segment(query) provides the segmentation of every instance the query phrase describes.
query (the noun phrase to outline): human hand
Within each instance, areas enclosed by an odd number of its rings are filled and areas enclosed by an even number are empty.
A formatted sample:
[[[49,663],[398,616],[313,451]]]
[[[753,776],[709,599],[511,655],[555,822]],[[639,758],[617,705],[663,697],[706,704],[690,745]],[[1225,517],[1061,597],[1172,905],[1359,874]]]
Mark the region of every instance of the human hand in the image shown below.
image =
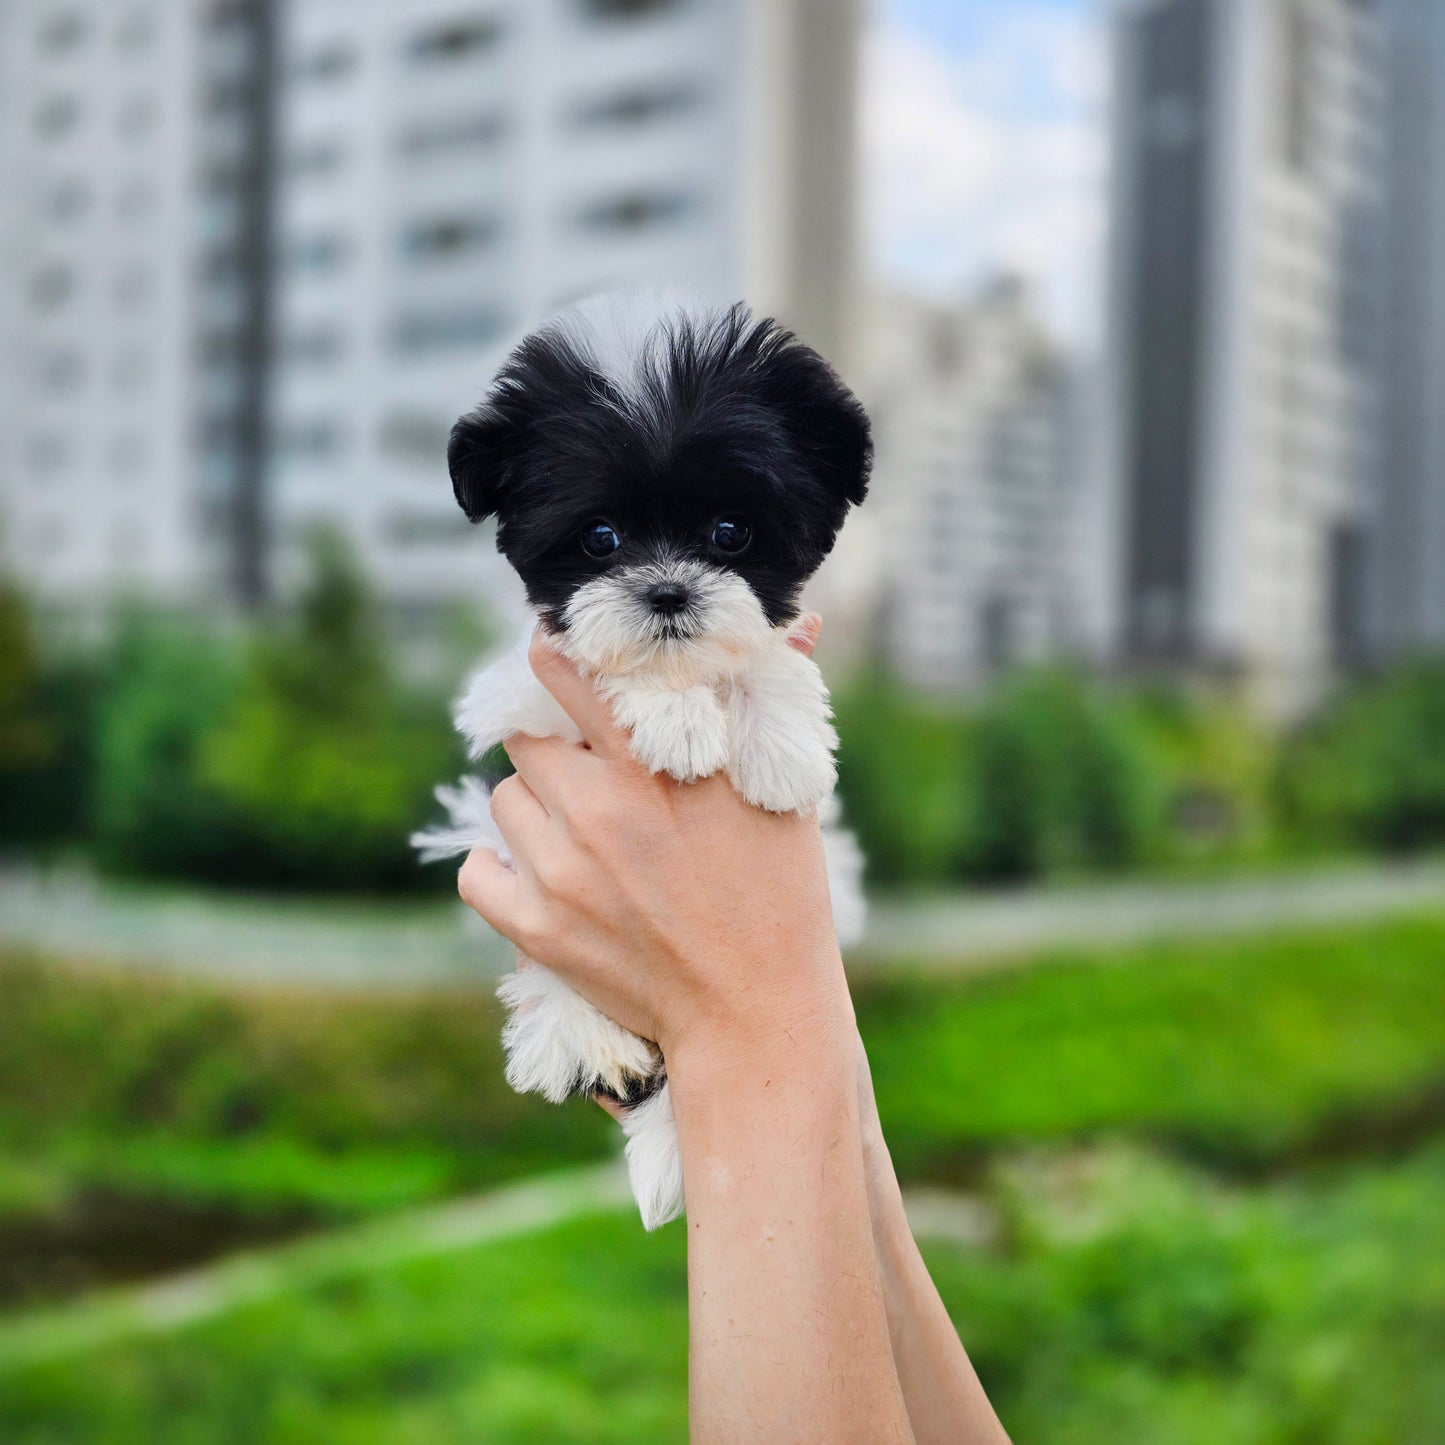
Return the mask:
[[[693,1041],[739,1054],[780,1027],[794,1031],[810,1019],[823,1025],[832,1042],[851,1044],[852,1016],[833,929],[817,819],[767,813],[745,804],[722,775],[685,785],[638,765],[606,703],[568,661],[538,637],[529,655],[535,673],[577,724],[586,742],[517,737],[506,744],[517,772],[493,793],[493,814],[514,857],[515,872],[482,849],[468,857],[458,882],[463,899],[531,958],[545,964],[621,1025],[660,1044],[673,1072],[679,1057]],[[797,628],[795,645],[810,653],[818,635],[815,618]]]

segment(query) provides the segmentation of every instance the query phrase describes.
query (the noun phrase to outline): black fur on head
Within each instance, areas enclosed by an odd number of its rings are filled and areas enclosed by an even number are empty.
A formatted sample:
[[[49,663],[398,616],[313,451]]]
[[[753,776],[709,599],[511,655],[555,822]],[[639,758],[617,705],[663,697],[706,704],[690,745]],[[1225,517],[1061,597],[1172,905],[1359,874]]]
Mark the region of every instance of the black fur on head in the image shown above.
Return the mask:
[[[865,498],[872,455],[869,423],[861,405],[820,356],[771,319],[754,319],[744,305],[706,312],[663,309],[640,323],[604,297],[543,327],[514,348],[481,406],[456,422],[447,455],[456,498],[471,521],[498,517],[498,546],[522,577],[531,602],[554,628],[564,626],[563,610],[578,587],[613,570],[673,557],[729,569],[748,584],[774,627],[793,620],[801,587],[830,551],[848,508]],[[736,556],[719,550],[712,541],[719,520],[743,519],[752,539]],[[604,559],[589,555],[580,541],[584,530],[601,521],[615,529],[619,547]]]

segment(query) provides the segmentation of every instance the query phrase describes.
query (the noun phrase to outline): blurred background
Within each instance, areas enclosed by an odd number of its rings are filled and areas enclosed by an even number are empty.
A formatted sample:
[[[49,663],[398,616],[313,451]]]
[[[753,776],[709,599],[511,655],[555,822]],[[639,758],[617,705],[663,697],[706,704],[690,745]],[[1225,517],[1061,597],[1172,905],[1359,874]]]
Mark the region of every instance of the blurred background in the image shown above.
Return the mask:
[[[464,669],[523,623],[515,581],[451,499],[444,438],[513,339],[553,308],[609,286],[675,284],[775,313],[833,359],[875,418],[876,483],[813,588],[843,741],[842,795],[868,854],[873,921],[849,964],[883,1114],[919,1237],[983,1379],[1020,1440],[1437,1442],[1445,1430],[1445,209],[1445,3],[1422,0],[6,0],[0,11],[0,1434],[7,1442],[598,1441],[685,1438],[684,1235],[643,1236],[623,1196],[614,1128],[596,1111],[515,1099],[503,1085],[491,988],[507,952],[456,904],[449,868],[419,869],[405,842],[463,763],[447,714]]]

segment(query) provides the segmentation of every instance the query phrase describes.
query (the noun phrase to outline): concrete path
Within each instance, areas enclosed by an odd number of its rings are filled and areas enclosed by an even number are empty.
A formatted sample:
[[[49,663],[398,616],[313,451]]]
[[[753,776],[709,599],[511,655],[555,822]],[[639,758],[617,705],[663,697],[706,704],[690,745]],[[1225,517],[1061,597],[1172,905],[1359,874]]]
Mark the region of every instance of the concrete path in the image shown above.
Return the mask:
[[[306,897],[271,897],[111,883],[79,868],[49,870],[15,869],[0,872],[0,946],[26,947],[63,957],[259,983],[394,989],[486,986],[511,966],[512,949],[453,897],[395,902]]]
[[[1322,925],[1445,909],[1445,859],[1434,858],[1410,863],[1348,864],[1266,876],[1182,882],[1137,881],[987,895],[961,895],[933,900],[883,901],[872,907],[866,940],[859,952],[858,967],[907,963],[956,971],[996,968],[1055,948],[1108,950],[1123,944],[1157,939],[1264,932],[1282,927]]]
[[[0,873],[0,946],[27,947],[61,956],[244,981],[390,989],[486,987],[511,964],[511,949],[460,904],[447,899],[392,904],[315,898],[260,898],[113,885],[82,871]],[[1147,939],[1250,932],[1389,916],[1445,906],[1445,858],[1409,863],[1339,865],[1272,875],[1184,882],[1137,881],[874,902],[867,937],[853,959],[860,970],[899,962],[958,971],[998,968],[1054,948],[1110,948]]]

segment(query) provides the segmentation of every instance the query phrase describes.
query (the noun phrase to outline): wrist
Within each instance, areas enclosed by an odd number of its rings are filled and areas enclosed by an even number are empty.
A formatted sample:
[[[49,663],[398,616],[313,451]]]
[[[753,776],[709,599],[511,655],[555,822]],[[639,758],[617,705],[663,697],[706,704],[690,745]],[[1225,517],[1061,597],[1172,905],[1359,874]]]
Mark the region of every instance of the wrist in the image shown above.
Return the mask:
[[[838,1092],[850,1099],[854,1023],[845,990],[840,998],[812,990],[761,999],[743,1016],[702,1018],[677,1036],[664,1052],[675,1109],[700,1124],[714,1120],[726,1129],[728,1118],[793,1101],[806,1089],[822,1096]]]

